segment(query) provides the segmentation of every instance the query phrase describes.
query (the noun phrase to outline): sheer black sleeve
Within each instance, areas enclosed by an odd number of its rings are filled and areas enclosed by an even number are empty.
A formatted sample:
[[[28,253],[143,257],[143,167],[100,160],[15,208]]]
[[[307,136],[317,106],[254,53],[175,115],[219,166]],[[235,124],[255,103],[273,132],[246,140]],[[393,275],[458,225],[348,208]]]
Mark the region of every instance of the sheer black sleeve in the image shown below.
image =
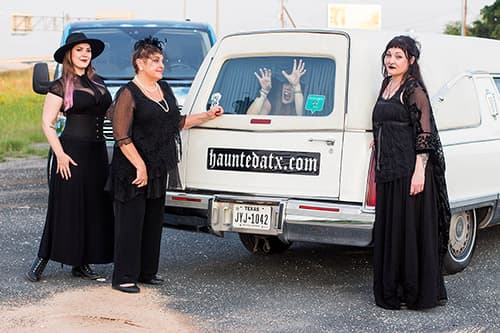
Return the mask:
[[[417,84],[413,88],[408,97],[408,103],[412,112],[413,116],[416,133],[416,142],[415,142],[417,154],[427,153],[433,149],[432,138],[431,113],[432,112],[429,99],[423,88]]]
[[[130,91],[127,87],[123,87],[119,91],[115,100],[110,107],[108,111],[112,120],[113,130],[113,135],[117,145],[120,146],[124,144],[128,144],[132,142],[131,137],[131,129],[133,118],[133,113],[135,105],[132,95]]]
[[[49,92],[59,97],[64,98],[64,88],[61,79],[60,79],[53,82],[52,83],[49,88]]]
[[[180,118],[178,126],[179,130],[182,130],[184,127],[186,119],[186,115],[181,115]]]

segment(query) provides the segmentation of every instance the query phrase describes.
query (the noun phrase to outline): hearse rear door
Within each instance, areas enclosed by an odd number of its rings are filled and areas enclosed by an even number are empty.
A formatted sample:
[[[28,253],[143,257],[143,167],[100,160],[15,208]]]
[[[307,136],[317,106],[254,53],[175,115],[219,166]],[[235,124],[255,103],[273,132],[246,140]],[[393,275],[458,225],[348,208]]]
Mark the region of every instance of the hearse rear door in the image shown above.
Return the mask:
[[[189,189],[223,193],[233,192],[271,196],[318,198],[338,198],[339,194],[347,80],[349,40],[347,35],[342,33],[299,31],[273,32],[231,35],[222,39],[205,65],[206,72],[198,73],[186,103],[187,112],[194,114],[204,112],[214,102],[224,107],[225,114],[221,117],[189,130],[184,136],[184,152],[181,173],[184,186]],[[300,86],[289,87],[289,77],[301,73]],[[265,78],[271,80],[271,90],[262,89],[262,82]],[[265,98],[266,107],[256,109],[254,103],[258,103],[259,98]]]

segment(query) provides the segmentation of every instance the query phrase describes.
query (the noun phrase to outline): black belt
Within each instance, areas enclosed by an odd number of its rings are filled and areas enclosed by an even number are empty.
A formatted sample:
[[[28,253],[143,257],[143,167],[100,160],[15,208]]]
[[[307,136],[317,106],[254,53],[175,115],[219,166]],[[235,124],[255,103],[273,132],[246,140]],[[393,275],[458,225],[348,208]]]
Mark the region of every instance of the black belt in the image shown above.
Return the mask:
[[[68,114],[67,117],[66,124],[61,137],[70,137],[85,140],[96,141],[100,141],[104,140],[103,130],[103,126],[104,116],[98,116],[75,114]]]

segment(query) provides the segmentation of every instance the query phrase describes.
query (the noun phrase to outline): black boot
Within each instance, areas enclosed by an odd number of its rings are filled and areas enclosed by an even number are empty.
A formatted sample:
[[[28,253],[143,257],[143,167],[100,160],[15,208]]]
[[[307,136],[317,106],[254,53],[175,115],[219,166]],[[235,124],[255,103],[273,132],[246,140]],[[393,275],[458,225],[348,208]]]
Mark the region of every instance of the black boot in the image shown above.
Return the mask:
[[[83,264],[85,265],[77,266],[73,266],[72,271],[72,275],[76,277],[81,277],[85,279],[89,279],[94,280],[102,277],[94,271],[92,269],[88,264]]]
[[[33,263],[29,271],[25,273],[25,278],[28,280],[32,282],[36,282],[40,280],[42,274],[49,260],[37,257]]]

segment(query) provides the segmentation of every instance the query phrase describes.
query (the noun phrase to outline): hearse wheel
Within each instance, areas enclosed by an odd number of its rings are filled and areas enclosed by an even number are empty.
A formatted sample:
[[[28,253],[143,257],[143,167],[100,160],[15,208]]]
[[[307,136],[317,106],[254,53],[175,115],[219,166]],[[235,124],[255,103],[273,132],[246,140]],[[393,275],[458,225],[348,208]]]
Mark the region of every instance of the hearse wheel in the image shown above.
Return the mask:
[[[269,255],[283,252],[289,248],[291,244],[291,242],[286,243],[281,240],[275,236],[257,235],[253,234],[239,233],[240,240],[246,249],[254,254],[261,255]]]
[[[444,268],[448,273],[453,274],[462,271],[470,262],[475,248],[476,240],[476,232],[477,228],[476,223],[476,217],[473,210],[458,212],[451,217],[450,226],[448,251],[444,258]]]

